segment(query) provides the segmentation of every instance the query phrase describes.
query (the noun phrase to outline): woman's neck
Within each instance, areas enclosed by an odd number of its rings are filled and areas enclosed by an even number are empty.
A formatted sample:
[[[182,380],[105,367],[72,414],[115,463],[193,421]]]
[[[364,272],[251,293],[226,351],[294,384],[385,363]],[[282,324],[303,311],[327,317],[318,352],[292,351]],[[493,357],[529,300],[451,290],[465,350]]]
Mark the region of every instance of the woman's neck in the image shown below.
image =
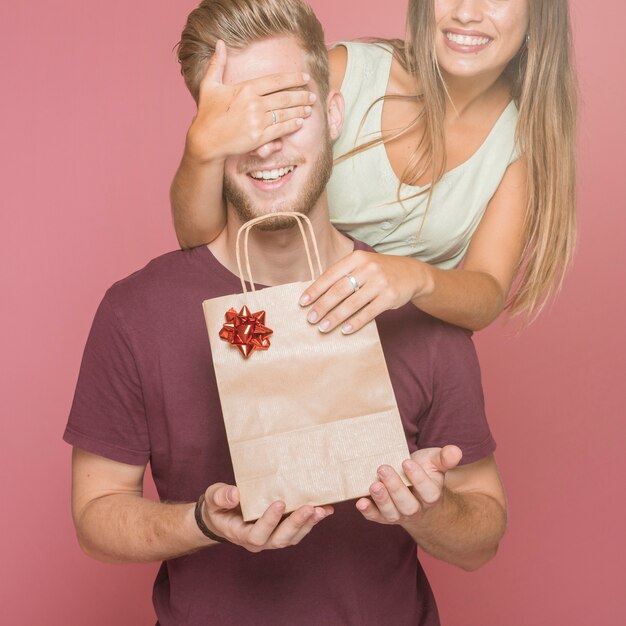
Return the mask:
[[[465,77],[458,77],[442,74],[447,92],[446,104],[447,114],[459,117],[477,108],[482,108],[486,105],[490,107],[495,105],[499,108],[511,99],[509,83],[503,75],[495,76],[481,76],[469,78]]]
[[[467,112],[482,106],[486,103],[499,105],[510,100],[510,83],[504,74],[491,72],[478,76],[469,77],[455,76],[443,72],[442,77],[445,84],[447,93],[446,104],[450,116],[461,117]],[[419,77],[415,77],[402,67],[400,63],[394,60],[391,70],[386,93],[410,97],[420,93]]]

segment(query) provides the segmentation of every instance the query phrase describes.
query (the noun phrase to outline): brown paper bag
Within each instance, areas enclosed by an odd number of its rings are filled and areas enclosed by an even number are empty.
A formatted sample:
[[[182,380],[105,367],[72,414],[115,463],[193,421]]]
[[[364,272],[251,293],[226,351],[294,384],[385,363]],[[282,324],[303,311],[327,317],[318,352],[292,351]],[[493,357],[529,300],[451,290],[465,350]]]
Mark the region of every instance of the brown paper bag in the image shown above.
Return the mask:
[[[273,501],[285,501],[287,513],[305,504],[318,505],[334,503],[367,495],[370,484],[377,479],[376,470],[383,463],[393,466],[406,481],[400,463],[410,455],[375,323],[371,323],[354,335],[346,336],[338,332],[323,334],[306,321],[305,311],[298,304],[299,295],[311,283],[301,282],[255,290],[247,250],[249,229],[270,215],[243,224],[237,236],[237,258],[243,293],[204,301],[203,306],[235,477],[240,492],[243,517],[246,522],[258,518]],[[269,349],[255,349],[246,359],[237,347],[220,337],[227,311],[232,307],[238,312],[245,306],[252,312],[265,311],[265,325],[272,329]],[[297,213],[275,213],[295,218],[300,229],[313,281],[315,273],[302,221],[308,226],[320,274],[322,270],[312,227],[307,217]],[[244,257],[252,291],[247,290],[239,251],[242,232],[244,236]]]

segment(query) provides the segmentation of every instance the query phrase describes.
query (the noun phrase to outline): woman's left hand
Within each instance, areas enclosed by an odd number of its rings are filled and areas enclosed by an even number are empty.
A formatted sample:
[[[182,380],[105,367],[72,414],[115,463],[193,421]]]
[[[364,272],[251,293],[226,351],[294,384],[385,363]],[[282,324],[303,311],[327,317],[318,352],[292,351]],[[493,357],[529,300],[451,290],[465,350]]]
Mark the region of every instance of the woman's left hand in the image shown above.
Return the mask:
[[[313,304],[307,316],[309,323],[318,324],[319,331],[328,332],[342,324],[342,333],[347,334],[357,331],[385,310],[400,308],[418,296],[433,292],[433,279],[425,264],[417,260],[405,257],[373,253],[359,250],[353,252],[336,263],[325,272],[305,291],[300,300],[302,306]]]

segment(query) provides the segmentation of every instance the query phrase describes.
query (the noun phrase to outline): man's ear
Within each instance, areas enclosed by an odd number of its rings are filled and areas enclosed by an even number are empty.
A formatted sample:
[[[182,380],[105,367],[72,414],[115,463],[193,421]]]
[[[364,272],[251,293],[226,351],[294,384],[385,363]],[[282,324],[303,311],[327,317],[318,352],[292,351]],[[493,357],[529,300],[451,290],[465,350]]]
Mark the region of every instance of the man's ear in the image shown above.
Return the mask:
[[[340,92],[333,90],[328,94],[326,105],[329,134],[330,137],[333,142],[339,137],[343,125],[344,117],[344,100],[342,95]]]

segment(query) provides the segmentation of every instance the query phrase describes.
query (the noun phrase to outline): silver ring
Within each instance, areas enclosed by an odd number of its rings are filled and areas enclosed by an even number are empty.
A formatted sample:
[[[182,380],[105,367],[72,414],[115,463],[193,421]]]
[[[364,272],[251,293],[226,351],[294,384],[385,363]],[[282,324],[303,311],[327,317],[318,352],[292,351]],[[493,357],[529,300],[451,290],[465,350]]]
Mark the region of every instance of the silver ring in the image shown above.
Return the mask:
[[[350,283],[353,289],[353,293],[359,290],[360,287],[356,278],[349,274],[346,277]]]
[[[277,116],[275,111],[273,110],[271,111],[272,119],[272,125],[275,125],[277,122]]]

